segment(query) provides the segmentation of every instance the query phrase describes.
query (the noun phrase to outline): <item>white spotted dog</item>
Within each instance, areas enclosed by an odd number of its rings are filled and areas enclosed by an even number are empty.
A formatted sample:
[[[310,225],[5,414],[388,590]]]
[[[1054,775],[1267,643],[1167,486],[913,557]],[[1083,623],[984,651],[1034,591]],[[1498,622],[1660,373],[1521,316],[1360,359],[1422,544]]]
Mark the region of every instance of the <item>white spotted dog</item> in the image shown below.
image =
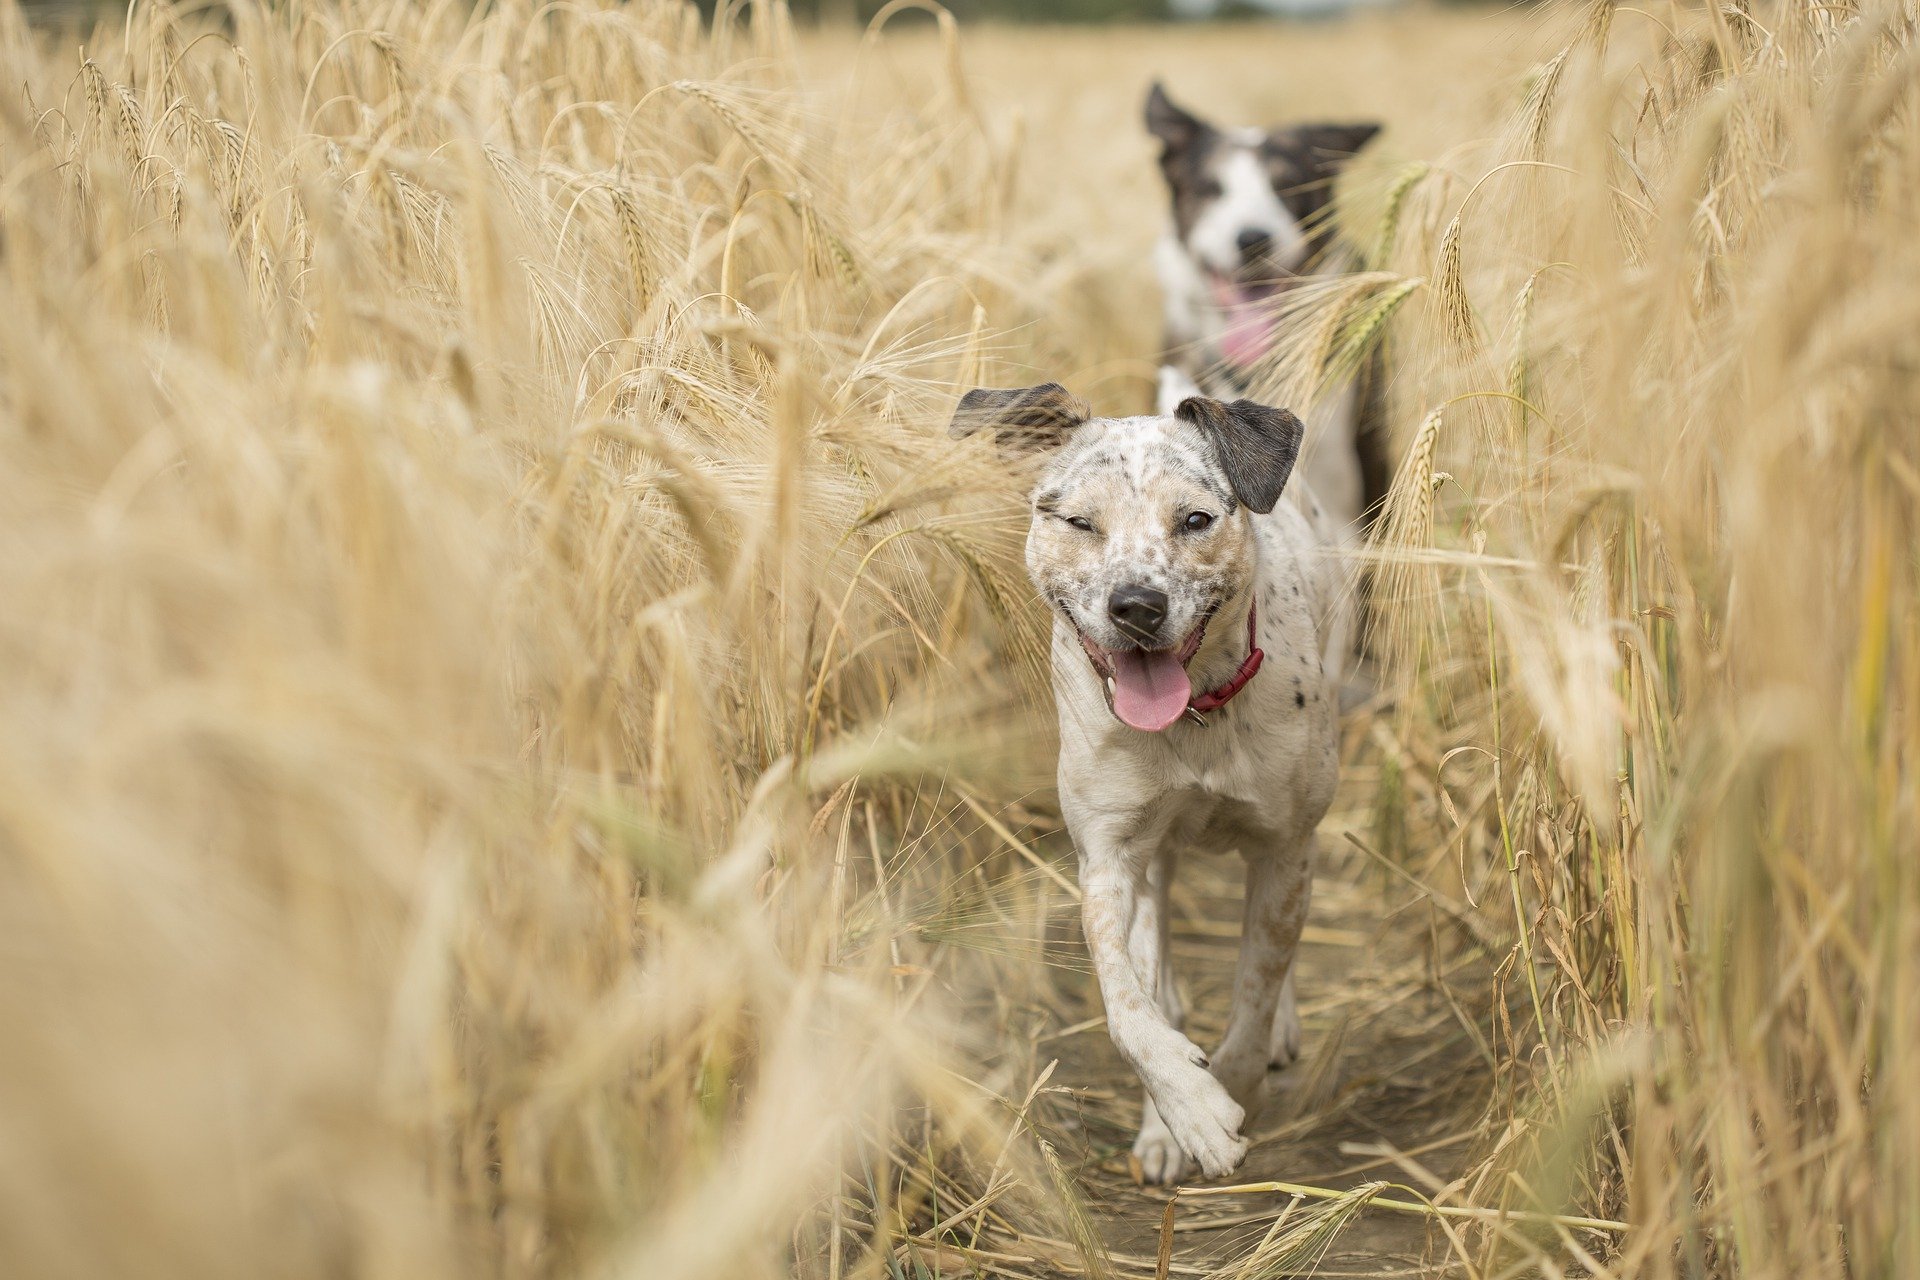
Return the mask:
[[[1133,1150],[1146,1181],[1171,1184],[1193,1166],[1218,1177],[1240,1165],[1248,1145],[1241,1129],[1259,1110],[1268,1070],[1291,1063],[1301,1047],[1291,967],[1308,908],[1313,833],[1333,798],[1337,772],[1336,685],[1347,642],[1337,531],[1293,473],[1304,428],[1293,414],[1242,400],[1185,399],[1164,415],[1097,420],[1057,383],[1018,390],[974,390],[963,397],[951,429],[956,438],[989,429],[1036,468],[1026,555],[1030,577],[1054,613],[1051,660],[1060,729],[1059,796],[1078,853],[1085,931],[1105,1002],[1110,1036],[1146,1086],[1142,1126]],[[1246,860],[1245,922],[1227,1032],[1210,1056],[1188,1038],[1169,960],[1168,888],[1180,853],[1236,851]]]
[[[1176,105],[1156,82],[1146,101],[1146,125],[1162,145],[1160,164],[1171,195],[1171,219],[1154,252],[1164,297],[1166,361],[1209,395],[1226,398],[1248,394],[1278,337],[1277,309],[1286,290],[1307,278],[1342,272],[1351,260],[1334,236],[1331,220],[1333,182],[1342,168],[1380,130],[1377,124],[1312,123],[1270,130],[1216,127]],[[1322,503],[1352,533],[1385,494],[1392,477],[1381,413],[1382,371],[1376,358],[1352,384],[1337,389],[1308,410],[1301,468]]]

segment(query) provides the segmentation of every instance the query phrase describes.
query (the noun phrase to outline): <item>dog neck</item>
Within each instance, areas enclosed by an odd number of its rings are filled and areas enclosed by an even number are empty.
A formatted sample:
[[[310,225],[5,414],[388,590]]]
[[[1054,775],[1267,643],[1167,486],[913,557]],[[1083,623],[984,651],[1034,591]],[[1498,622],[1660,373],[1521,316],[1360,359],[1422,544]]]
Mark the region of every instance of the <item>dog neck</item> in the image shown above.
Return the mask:
[[[1220,608],[1209,623],[1200,647],[1188,669],[1196,695],[1216,689],[1234,677],[1248,656],[1249,644],[1248,613],[1255,603],[1254,585],[1258,578],[1249,576],[1248,583]]]

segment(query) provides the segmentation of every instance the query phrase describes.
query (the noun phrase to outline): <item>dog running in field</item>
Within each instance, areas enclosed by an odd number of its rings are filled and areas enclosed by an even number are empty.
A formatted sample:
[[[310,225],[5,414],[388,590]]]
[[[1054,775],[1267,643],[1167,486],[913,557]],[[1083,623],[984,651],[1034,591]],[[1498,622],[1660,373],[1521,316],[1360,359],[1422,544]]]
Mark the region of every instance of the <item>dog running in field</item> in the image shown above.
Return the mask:
[[[1345,165],[1380,131],[1373,123],[1306,123],[1269,130],[1217,127],[1175,104],[1157,82],[1148,93],[1146,125],[1161,145],[1160,166],[1171,196],[1171,218],[1155,249],[1155,265],[1164,293],[1166,349],[1160,408],[1164,412],[1195,391],[1226,399],[1248,394],[1278,337],[1276,311],[1285,292],[1305,279],[1347,271],[1353,257],[1337,239],[1331,220],[1334,182]],[[1391,477],[1379,400],[1384,388],[1377,358],[1348,386],[1337,388],[1308,410],[1301,468],[1321,502],[1343,529],[1357,531],[1363,518],[1385,494]]]
[[[1248,1150],[1242,1129],[1260,1108],[1267,1072],[1292,1062],[1301,1047],[1291,965],[1308,909],[1313,835],[1333,796],[1337,773],[1337,680],[1348,645],[1340,531],[1294,472],[1304,428],[1293,414],[1254,403],[1190,397],[1161,415],[1100,420],[1057,383],[1016,390],[974,390],[963,397],[951,429],[956,438],[991,429],[1005,448],[1029,454],[1035,473],[1026,556],[1030,577],[1054,614],[1051,661],[1061,740],[1058,781],[1062,810],[1077,850],[1085,932],[1099,979],[1112,1040],[1145,1085],[1144,1120],[1133,1150],[1146,1181],[1174,1183],[1194,1164],[1209,1177],[1232,1171]],[[1181,853],[1236,851],[1247,862],[1244,927],[1226,1037],[1210,1055],[1184,1035],[1182,1006],[1170,967],[1168,889]]]

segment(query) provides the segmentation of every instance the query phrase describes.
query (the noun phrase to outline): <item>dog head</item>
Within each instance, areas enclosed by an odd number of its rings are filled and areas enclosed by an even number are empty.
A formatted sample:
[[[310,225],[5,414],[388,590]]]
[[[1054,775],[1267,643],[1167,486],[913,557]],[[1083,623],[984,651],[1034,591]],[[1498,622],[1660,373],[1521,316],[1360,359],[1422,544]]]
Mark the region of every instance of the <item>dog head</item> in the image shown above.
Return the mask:
[[[1162,144],[1161,167],[1169,187],[1176,233],[1189,254],[1208,272],[1227,279],[1256,284],[1299,272],[1324,241],[1333,183],[1342,167],[1380,131],[1376,123],[1309,123],[1268,130],[1218,128],[1175,104],[1158,82],[1150,88],[1145,110],[1147,127]]]
[[[1057,383],[1011,391],[977,390],[964,396],[950,432],[957,437],[993,429],[1006,447],[1037,455],[1026,556],[1028,572],[1044,600],[1074,628],[1095,671],[1112,682],[1114,713],[1133,728],[1158,732],[1181,718],[1193,694],[1186,668],[1198,653],[1210,619],[1249,589],[1257,569],[1256,533],[1248,513],[1273,510],[1297,458],[1304,428],[1293,414],[1242,399],[1228,404],[1196,395],[1181,402],[1170,415],[1096,420]]]
[[[1311,123],[1267,130],[1218,128],[1176,105],[1157,82],[1151,87],[1146,104],[1146,125],[1162,145],[1160,164],[1171,195],[1174,235],[1206,281],[1215,303],[1230,318],[1229,328],[1247,328],[1247,351],[1226,353],[1237,363],[1249,363],[1264,351],[1260,326],[1235,326],[1234,322],[1255,312],[1324,250],[1330,233],[1328,217],[1334,181],[1341,169],[1381,128],[1375,123]]]

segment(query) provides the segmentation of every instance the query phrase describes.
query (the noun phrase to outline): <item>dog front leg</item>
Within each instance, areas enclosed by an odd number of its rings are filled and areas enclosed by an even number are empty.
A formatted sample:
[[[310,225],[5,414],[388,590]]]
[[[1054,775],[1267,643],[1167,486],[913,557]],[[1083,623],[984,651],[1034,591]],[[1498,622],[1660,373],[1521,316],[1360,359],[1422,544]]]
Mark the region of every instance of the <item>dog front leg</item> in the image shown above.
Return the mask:
[[[1164,849],[1153,857],[1147,869],[1148,892],[1128,937],[1135,970],[1144,977],[1157,973],[1157,980],[1148,983],[1155,992],[1159,1011],[1173,1029],[1184,1032],[1184,1012],[1174,977],[1170,945],[1170,888],[1177,862],[1175,854]],[[1177,1184],[1188,1166],[1185,1156],[1169,1128],[1159,1115],[1150,1092],[1143,1090],[1141,1125],[1132,1149],[1140,1179],[1150,1185]]]
[[[1198,1162],[1208,1176],[1221,1176],[1239,1165],[1248,1145],[1238,1132],[1245,1112],[1208,1069],[1208,1058],[1171,1022],[1162,1008],[1159,990],[1164,969],[1162,918],[1146,873],[1147,861],[1117,849],[1082,857],[1083,924],[1107,1011],[1109,1034],[1121,1054],[1140,1076],[1158,1119],[1184,1154]],[[1178,1177],[1179,1168],[1163,1165],[1156,1172],[1163,1178]]]
[[[1250,859],[1247,867],[1244,924],[1228,1027],[1211,1070],[1251,1118],[1260,1108],[1266,1071],[1282,1041],[1290,1038],[1297,1053],[1297,1015],[1288,1037],[1280,1016],[1290,1012],[1293,960],[1306,917],[1311,885],[1310,860],[1306,857],[1263,856]]]

